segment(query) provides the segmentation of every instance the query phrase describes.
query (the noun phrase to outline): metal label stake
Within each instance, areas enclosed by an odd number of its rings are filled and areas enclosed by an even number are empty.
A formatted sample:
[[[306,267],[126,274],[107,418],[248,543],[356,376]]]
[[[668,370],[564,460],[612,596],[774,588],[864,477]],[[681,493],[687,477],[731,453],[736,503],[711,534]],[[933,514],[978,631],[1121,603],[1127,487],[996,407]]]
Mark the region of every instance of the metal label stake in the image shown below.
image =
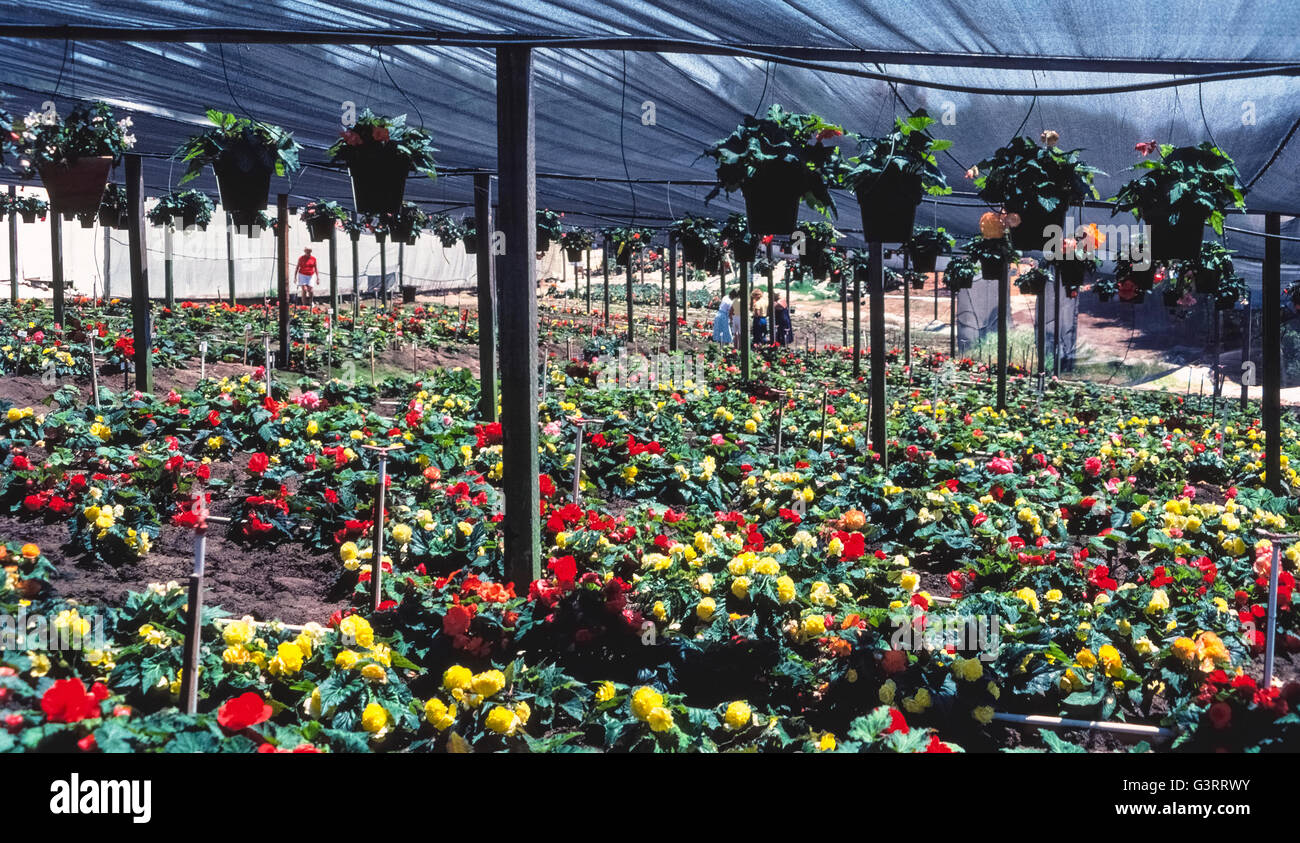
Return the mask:
[[[361,447],[376,452],[378,456],[377,483],[374,508],[372,542],[371,575],[372,593],[371,607],[373,612],[378,612],[382,599],[382,578],[384,523],[387,475],[387,463],[389,452],[404,448],[401,444],[387,446],[378,446],[366,445]]]

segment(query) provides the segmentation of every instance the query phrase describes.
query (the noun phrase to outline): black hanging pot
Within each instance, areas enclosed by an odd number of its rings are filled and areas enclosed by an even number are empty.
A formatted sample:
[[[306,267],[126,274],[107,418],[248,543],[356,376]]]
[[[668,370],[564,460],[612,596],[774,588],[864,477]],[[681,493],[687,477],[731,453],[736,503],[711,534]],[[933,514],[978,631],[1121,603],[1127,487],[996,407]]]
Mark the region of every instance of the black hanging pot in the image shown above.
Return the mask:
[[[961,290],[970,289],[973,281],[965,279],[944,279],[951,292],[955,292]]]
[[[1097,294],[1100,302],[1110,302],[1115,294],[1108,292],[1098,292]]]
[[[709,249],[707,244],[702,241],[683,238],[681,241],[681,247],[683,260],[697,267],[701,266],[707,262],[709,255]]]
[[[566,256],[569,263],[578,263],[582,262],[584,251],[582,247],[572,248],[566,247],[565,250]]]
[[[1040,280],[1022,285],[1018,285],[1019,289],[1022,293],[1037,295],[1043,293],[1047,282]]]
[[[124,212],[119,214],[109,209],[101,209],[98,213],[98,219],[99,223],[102,227],[123,230],[127,228],[128,224],[129,215]]]
[[[755,235],[791,235],[795,229],[800,201],[806,192],[810,173],[802,164],[777,160],[758,165],[753,177],[742,184],[741,190],[745,200],[748,230]]]
[[[1171,308],[1176,307],[1181,296],[1180,291],[1171,291],[1167,290],[1162,293],[1165,306]]]
[[[463,235],[462,241],[467,254],[476,254],[478,250],[478,238],[476,233]]]
[[[49,203],[53,212],[63,214],[66,220],[81,214],[94,215],[98,211],[113,162],[111,156],[82,157],[68,164],[41,164],[38,169],[42,182],[49,195]]]
[[[818,241],[806,240],[806,252],[800,258],[800,262],[810,270],[814,277],[820,280],[825,278],[829,268],[826,252],[826,245]]]
[[[403,285],[401,288],[402,300],[404,304],[410,303],[414,303],[416,298],[416,287],[412,285]]]
[[[89,214],[78,214],[77,217],[83,229],[88,229],[93,228],[96,222],[97,215],[93,213]]]
[[[355,211],[359,214],[394,214],[399,211],[403,200],[405,184],[410,167],[410,158],[380,145],[374,145],[359,152],[349,165]]]
[[[1198,269],[1194,271],[1194,288],[1196,292],[1204,294],[1212,293],[1217,289],[1222,272],[1203,269]]]
[[[309,236],[312,242],[322,242],[328,240],[335,226],[335,218],[331,216],[323,216],[310,219],[306,221]]]
[[[912,280],[912,289],[924,289],[927,279],[923,277],[919,277]]]
[[[1235,309],[1238,303],[1238,299],[1231,297],[1226,298],[1216,297],[1215,302],[1215,310],[1221,312]]]
[[[213,164],[213,170],[216,177],[221,205],[231,216],[236,227],[255,227],[257,217],[267,206],[272,168],[255,161],[249,170],[241,168],[237,155],[228,152],[222,154]]]
[[[913,269],[922,273],[931,273],[935,271],[937,261],[938,253],[920,253],[908,251]]]
[[[1003,258],[981,258],[980,261],[982,278],[990,280],[1000,280],[1007,265],[1007,260]]]
[[[1036,206],[1028,210],[1016,209],[1015,211],[1021,218],[1020,224],[1010,230],[1012,245],[1019,251],[1041,251],[1051,238],[1043,233],[1045,227],[1055,224],[1064,233],[1065,216],[1068,206],[1062,204],[1059,210],[1048,212]]]
[[[1153,261],[1161,262],[1177,260],[1195,260],[1199,258],[1205,223],[1207,216],[1192,216],[1184,212],[1176,225],[1171,225],[1167,219],[1149,220],[1148,225]]]
[[[1082,261],[1065,260],[1056,262],[1056,265],[1061,283],[1064,287],[1077,287],[1082,286],[1089,265]]]
[[[714,248],[708,252],[707,256],[703,260],[701,264],[695,264],[700,267],[708,274],[716,274],[720,272],[722,265],[723,253],[720,248]]]
[[[181,216],[182,228],[187,230],[196,227],[197,223],[197,212],[193,211],[183,211]]]
[[[20,215],[25,223],[32,224],[37,221],[37,212],[33,211],[21,211]]]
[[[536,237],[536,252],[545,252],[549,251],[551,243],[551,236],[537,232]]]
[[[865,176],[854,189],[860,208],[865,238],[868,242],[903,243],[912,238],[916,211],[922,196],[922,182],[920,174],[902,172],[891,166],[877,177]]]

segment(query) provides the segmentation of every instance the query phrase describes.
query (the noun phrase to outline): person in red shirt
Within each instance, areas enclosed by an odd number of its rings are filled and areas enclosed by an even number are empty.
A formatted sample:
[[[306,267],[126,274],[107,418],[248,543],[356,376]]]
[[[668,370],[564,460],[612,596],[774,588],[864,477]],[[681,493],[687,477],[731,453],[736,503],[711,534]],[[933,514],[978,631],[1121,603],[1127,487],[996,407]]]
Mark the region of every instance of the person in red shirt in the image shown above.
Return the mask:
[[[305,248],[304,253],[298,260],[296,267],[297,283],[300,289],[300,301],[306,306],[311,307],[313,303],[313,291],[319,277],[317,270],[316,260],[310,248]]]

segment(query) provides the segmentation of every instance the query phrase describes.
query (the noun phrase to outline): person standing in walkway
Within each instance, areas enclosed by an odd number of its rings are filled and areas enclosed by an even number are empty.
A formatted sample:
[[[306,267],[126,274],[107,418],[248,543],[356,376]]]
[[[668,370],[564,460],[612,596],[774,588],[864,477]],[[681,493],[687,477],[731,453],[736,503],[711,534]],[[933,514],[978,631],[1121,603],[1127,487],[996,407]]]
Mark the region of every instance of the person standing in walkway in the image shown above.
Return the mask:
[[[313,306],[313,291],[318,279],[317,262],[310,248],[305,248],[304,253],[298,260],[295,271],[298,285],[300,290],[300,302],[307,307]]]
[[[722,297],[713,324],[712,341],[723,344],[731,344],[733,340],[732,323],[732,312],[736,291],[732,290],[727,296]]]
[[[774,313],[774,342],[782,346],[790,346],[793,341],[793,334],[792,323],[788,306],[788,302],[784,299],[779,299],[775,302]]]
[[[764,294],[760,291],[754,291],[751,297],[752,324],[751,329],[751,345],[756,348],[766,344],[768,340],[767,333],[768,329]]]

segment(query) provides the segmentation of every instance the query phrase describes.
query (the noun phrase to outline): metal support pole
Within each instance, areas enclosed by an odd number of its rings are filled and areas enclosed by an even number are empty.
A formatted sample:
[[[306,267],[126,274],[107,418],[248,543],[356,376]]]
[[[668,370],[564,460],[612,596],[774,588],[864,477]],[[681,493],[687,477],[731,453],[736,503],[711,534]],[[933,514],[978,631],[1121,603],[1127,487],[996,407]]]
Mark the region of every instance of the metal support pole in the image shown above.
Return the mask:
[[[1046,339],[1046,302],[1045,297],[1046,291],[1042,290],[1037,295],[1035,320],[1036,326],[1036,360],[1037,390],[1040,396],[1043,392],[1045,377]],[[1059,277],[1059,267],[1053,264],[1053,278]]]
[[[912,349],[910,333],[910,294],[911,284],[907,277],[907,272],[909,264],[907,253],[904,251],[904,271],[903,275],[904,279],[903,287],[904,291],[904,365],[908,372],[909,381],[911,376],[912,356]]]
[[[847,348],[849,344],[848,339],[849,324],[848,313],[848,301],[849,297],[848,286],[848,276],[853,274],[852,267],[841,270],[840,276],[841,308],[841,317],[842,337],[841,348]]]
[[[227,272],[229,303],[233,306],[236,302],[236,279],[234,249],[234,224],[230,212],[225,212],[226,228]]]
[[[605,235],[603,239],[602,254],[603,296],[603,326],[608,329],[610,318],[610,254],[612,247],[612,241],[610,235]]]
[[[538,327],[534,253],[536,249],[535,206],[535,118],[531,48],[514,46],[496,48],[497,140],[501,227],[508,245],[502,263],[500,286],[502,299],[513,303],[500,312],[503,452],[505,579],[523,585],[541,577],[540,535],[537,380]]]
[[[997,410],[1006,409],[1006,396],[1008,357],[1008,319],[1010,304],[1010,260],[1003,262],[999,280],[998,297],[997,384]]]
[[[1060,334],[1061,304],[1062,287],[1058,271],[1054,274],[1053,301],[1053,309],[1054,313],[1052,325],[1053,329],[1053,371],[1054,377],[1059,378],[1061,371],[1061,338]]]
[[[634,307],[632,254],[630,244],[626,244],[629,249],[625,266],[626,309],[627,323],[626,340],[629,346],[634,342]]]
[[[139,154],[127,154],[125,172],[128,208],[128,229],[130,261],[132,305],[132,326],[136,388],[145,393],[152,393],[151,322],[149,291],[142,160]]]
[[[386,309],[388,301],[387,294],[387,268],[386,235],[382,232],[376,232],[376,240],[379,248],[380,270],[381,279],[377,296],[379,304]]]
[[[766,345],[772,345],[775,337],[775,297],[773,251],[773,244],[770,240],[766,245],[766,254],[767,266],[766,271],[767,293],[767,336]]]
[[[8,224],[9,263],[10,281],[10,294],[11,304],[17,303],[19,293],[18,260],[17,254],[18,246],[18,213],[12,209],[16,198],[16,186],[10,185],[8,189],[8,198],[10,210]]]
[[[1280,554],[1280,541],[1274,537],[1271,542],[1271,563],[1269,573],[1269,591],[1266,624],[1265,657],[1262,688],[1271,690],[1273,683],[1277,629],[1278,591],[1281,559]]]
[[[585,249],[585,275],[586,285],[585,308],[585,314],[590,317],[592,304],[591,299],[591,248]]]
[[[352,259],[352,313],[354,324],[359,317],[360,301],[359,276],[359,247],[360,231],[350,231]]]
[[[279,363],[281,368],[286,370],[290,368],[290,352],[289,329],[290,317],[288,267],[288,194],[277,194],[277,212],[276,241],[279,311]]]
[[[1265,238],[1262,280],[1262,308],[1263,318],[1261,367],[1263,371],[1262,420],[1265,436],[1265,480],[1267,488],[1274,494],[1281,494],[1282,487],[1280,466],[1281,444],[1281,410],[1280,397],[1282,365],[1280,333],[1281,297],[1281,229],[1280,214],[1272,212],[1265,215]]]
[[[740,292],[740,336],[741,376],[744,381],[750,381],[752,372],[751,367],[750,279],[751,275],[751,263],[746,260],[741,260],[739,266]]]
[[[62,213],[52,208],[48,215],[51,237],[52,284],[53,296],[53,315],[55,326],[62,326],[65,317],[64,290],[64,275],[62,241]]]
[[[861,278],[858,272],[852,269],[853,275],[853,361],[852,372],[855,380],[861,377]],[[874,320],[874,312],[876,308],[876,303],[873,295],[871,319]],[[868,284],[872,284],[872,279],[868,277]]]
[[[383,561],[384,527],[386,500],[387,470],[388,448],[374,447],[378,457],[376,494],[373,513],[371,571],[371,612],[378,612],[383,599],[382,581],[383,577],[382,565]]]
[[[183,712],[191,715],[197,713],[201,643],[206,537],[206,525],[200,515],[200,521],[194,533],[193,569],[188,582],[186,636],[181,681],[180,699]]]
[[[164,305],[169,309],[175,308],[173,259],[174,251],[174,224],[169,220],[163,227],[164,251]]]
[[[479,418],[491,422],[497,420],[497,371],[495,283],[491,233],[493,226],[490,199],[492,177],[485,172],[474,175],[474,199],[476,231],[484,232],[478,239],[478,248],[476,252],[477,295],[479,330],[480,382]]]
[[[328,236],[328,245],[330,269],[329,273],[329,294],[330,302],[329,309],[331,321],[337,316],[338,302],[337,242],[337,227],[331,226]]]
[[[676,237],[673,233],[669,233],[668,240],[669,310],[669,352],[676,352],[678,348],[678,314],[677,291],[677,268],[676,264],[677,252],[677,244]]]
[[[869,244],[869,279],[871,302],[870,314],[871,392],[870,416],[871,420],[872,446],[879,458],[878,463],[883,470],[887,464],[886,418],[887,414],[885,383],[886,363],[883,275],[883,247],[880,242],[874,241]]]
[[[1240,409],[1246,411],[1248,403],[1248,387],[1254,384],[1246,381],[1257,381],[1257,378],[1247,378],[1245,374],[1250,368],[1245,364],[1251,362],[1252,344],[1253,318],[1251,292],[1247,291],[1247,306],[1245,308],[1242,329],[1242,350],[1241,357],[1242,365],[1241,382]]]

